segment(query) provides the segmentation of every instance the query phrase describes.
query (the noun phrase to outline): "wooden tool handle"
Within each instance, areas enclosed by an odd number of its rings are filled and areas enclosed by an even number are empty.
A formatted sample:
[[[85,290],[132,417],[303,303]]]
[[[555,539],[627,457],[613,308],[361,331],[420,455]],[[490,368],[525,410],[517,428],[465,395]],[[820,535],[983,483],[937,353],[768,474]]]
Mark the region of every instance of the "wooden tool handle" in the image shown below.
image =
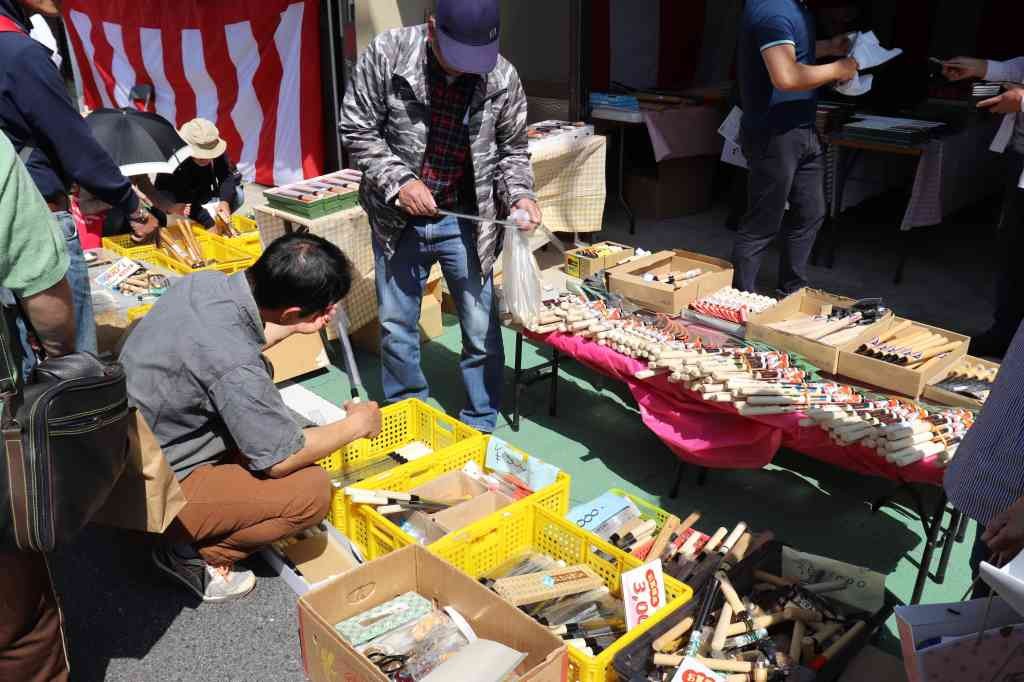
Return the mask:
[[[727,537],[720,546],[718,550],[723,555],[727,554],[731,551],[742,535],[746,532],[747,526],[745,522],[740,522]]]
[[[679,621],[678,623],[655,640],[652,645],[655,652],[663,652],[671,646],[673,642],[681,638],[692,628],[694,621],[693,616],[687,616]]]
[[[737,592],[728,577],[724,573],[720,573],[715,577],[719,582],[722,593],[728,606],[730,606],[733,613],[740,614],[746,612],[746,608]]]
[[[957,349],[962,345],[963,341],[953,341],[941,346],[931,348],[926,351],[918,361],[921,362],[929,360],[945,353],[951,352]]]
[[[702,549],[702,551],[709,554],[715,551],[719,545],[725,538],[729,532],[727,528],[721,527],[712,535]]]
[[[802,652],[803,640],[806,628],[804,622],[799,620],[794,622],[792,637],[789,651],[790,663],[793,665],[799,665]]]
[[[752,673],[754,669],[753,663],[745,661],[722,659],[717,659],[698,657],[697,660],[713,671],[743,673]]]
[[[879,337],[878,342],[879,344],[884,343],[895,337],[910,327],[914,323],[909,320],[904,320],[893,326]]]
[[[660,558],[665,549],[672,534],[679,525],[679,518],[671,514],[665,521],[647,556],[653,559]]]
[[[722,607],[719,618],[714,631],[710,646],[712,651],[719,652],[723,650],[726,637],[726,632],[727,628],[731,623],[734,610],[730,603],[726,603]]]
[[[813,670],[821,670],[827,663],[844,649],[851,644],[853,640],[863,632],[867,627],[865,621],[857,621],[852,627],[827,649],[813,661],[808,666]]]

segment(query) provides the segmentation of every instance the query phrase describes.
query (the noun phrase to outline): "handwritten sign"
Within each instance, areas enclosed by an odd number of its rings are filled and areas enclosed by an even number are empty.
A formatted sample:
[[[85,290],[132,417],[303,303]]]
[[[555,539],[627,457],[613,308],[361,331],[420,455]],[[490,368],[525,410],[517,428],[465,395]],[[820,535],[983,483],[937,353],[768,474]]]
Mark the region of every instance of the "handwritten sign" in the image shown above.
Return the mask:
[[[847,582],[846,589],[828,593],[829,598],[857,609],[873,614],[883,607],[885,595],[885,576],[867,568],[856,566],[835,560],[801,552],[788,547],[782,547],[782,569],[783,577],[799,579],[803,583],[818,583],[842,580]]]
[[[672,682],[721,682],[726,679],[724,675],[713,671],[703,664],[692,657],[686,657],[676,672],[675,676],[672,678]]]
[[[625,606],[627,630],[631,630],[646,619],[652,616],[664,606],[666,598],[661,560],[657,560],[622,574],[622,592]]]
[[[100,286],[114,288],[132,275],[142,267],[136,262],[127,257],[123,257],[108,269],[99,275],[96,280]]]

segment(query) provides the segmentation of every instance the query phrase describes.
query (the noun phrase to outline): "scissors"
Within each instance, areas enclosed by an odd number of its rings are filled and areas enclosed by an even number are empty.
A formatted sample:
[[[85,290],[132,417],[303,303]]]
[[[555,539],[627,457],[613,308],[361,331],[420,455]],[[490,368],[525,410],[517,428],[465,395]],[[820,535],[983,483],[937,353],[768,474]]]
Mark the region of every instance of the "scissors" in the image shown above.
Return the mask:
[[[398,654],[390,654],[380,649],[371,648],[366,650],[364,654],[381,672],[390,677],[396,676],[403,671],[410,656]]]

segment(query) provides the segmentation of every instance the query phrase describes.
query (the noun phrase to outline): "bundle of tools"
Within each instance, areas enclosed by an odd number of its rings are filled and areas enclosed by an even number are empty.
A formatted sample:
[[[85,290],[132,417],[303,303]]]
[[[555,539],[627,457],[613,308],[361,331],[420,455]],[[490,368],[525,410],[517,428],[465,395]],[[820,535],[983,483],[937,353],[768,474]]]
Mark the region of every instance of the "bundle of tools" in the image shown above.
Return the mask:
[[[421,511],[429,514],[444,510],[469,498],[454,498],[441,500],[426,498],[416,494],[401,492],[382,490],[363,489],[348,487],[344,491],[353,503],[374,506],[377,512],[385,516],[413,511]]]
[[[457,661],[456,654],[460,652],[468,659],[487,658],[491,665],[485,670],[475,670],[476,679],[488,682],[498,682],[506,678],[527,655],[496,642],[478,638],[469,621],[451,606],[440,607],[433,601],[416,592],[408,592],[335,624],[335,630],[385,677],[396,682],[417,682],[424,680],[464,679],[465,671]]]
[[[690,309],[698,313],[738,324],[745,324],[751,314],[757,314],[763,312],[778,303],[776,299],[749,292],[745,292],[730,288],[724,288],[709,296],[696,301],[690,305]]]
[[[963,347],[963,341],[955,340],[916,325],[908,319],[894,325],[885,333],[858,348],[857,353],[893,364],[924,372],[929,370],[949,354]]]
[[[350,194],[358,191],[359,180],[335,175],[331,175],[316,179],[277,188],[274,193],[308,203],[312,203],[316,201],[338,195]]]
[[[672,271],[660,274],[649,272],[643,275],[644,282],[656,282],[669,285],[673,285],[675,289],[680,289],[692,280],[702,275],[705,271],[700,268],[696,268],[686,271]]]
[[[546,555],[534,553],[527,553],[507,562],[482,578],[481,582],[529,615],[581,652],[597,656],[627,632],[624,605],[621,599],[615,597],[597,574],[587,565],[569,566]]]
[[[332,485],[336,488],[344,488],[369,478],[386,472],[400,465],[419,459],[434,452],[427,444],[421,441],[412,441],[406,445],[382,456],[354,465],[346,462],[339,471],[331,473]]]
[[[987,399],[1000,368],[964,360],[953,369],[945,379],[935,385],[939,388],[968,397],[984,403]]]
[[[955,454],[958,445],[973,424],[974,414],[968,410],[949,408],[930,411],[913,402],[896,400],[865,401],[857,406],[827,406],[806,410],[807,425],[815,423],[826,429],[837,443],[846,447],[858,442],[865,447],[876,449],[879,455],[899,466],[906,466],[921,461],[946,466]]]
[[[235,226],[232,221],[225,220],[217,213],[214,217],[214,226],[209,231],[210,233],[229,238],[237,237],[242,234]]]
[[[829,597],[848,588],[848,580],[824,580],[824,574],[816,574],[814,582],[804,583],[760,570],[753,570],[751,587],[743,597],[734,582],[740,576],[733,570],[744,555],[744,551],[720,553],[712,578],[700,588],[691,606],[682,610],[671,626],[652,643],[653,652],[647,679],[659,682],[681,668],[687,670],[699,666],[723,675],[728,682],[747,682],[775,680],[812,680],[832,660],[866,633],[867,625],[864,614],[852,613]]]
[[[562,294],[557,300],[545,302],[543,308],[531,330],[536,333],[550,333],[555,332],[568,333],[592,339],[597,333],[612,329],[622,314],[616,309],[608,309],[602,301],[591,302],[580,296],[572,294]]]
[[[824,304],[816,315],[801,314],[786,320],[766,324],[765,326],[816,341],[828,345],[837,347],[853,341],[861,332],[863,326],[874,324],[890,312],[881,305],[881,299],[862,300],[847,308]]]
[[[178,220],[173,224],[159,230],[158,234],[157,245],[160,250],[169,257],[192,269],[201,268],[211,264],[204,260],[203,252],[199,241],[188,222],[183,220]]]
[[[150,272],[146,267],[140,264],[135,272],[117,284],[115,288],[121,293],[128,296],[135,296],[141,298],[161,296],[170,284],[168,277],[162,274]]]

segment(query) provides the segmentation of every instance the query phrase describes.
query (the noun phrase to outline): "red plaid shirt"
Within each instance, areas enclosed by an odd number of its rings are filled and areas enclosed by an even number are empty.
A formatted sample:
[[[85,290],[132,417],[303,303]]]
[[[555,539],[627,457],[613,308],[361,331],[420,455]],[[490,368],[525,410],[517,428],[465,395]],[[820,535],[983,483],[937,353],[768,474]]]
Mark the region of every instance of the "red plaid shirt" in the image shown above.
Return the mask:
[[[428,83],[430,94],[431,121],[426,150],[419,177],[431,191],[439,208],[458,208],[460,192],[470,152],[468,128],[464,123],[471,96],[478,82],[478,77],[470,74],[461,75],[449,84],[447,75],[431,50],[429,50]]]

